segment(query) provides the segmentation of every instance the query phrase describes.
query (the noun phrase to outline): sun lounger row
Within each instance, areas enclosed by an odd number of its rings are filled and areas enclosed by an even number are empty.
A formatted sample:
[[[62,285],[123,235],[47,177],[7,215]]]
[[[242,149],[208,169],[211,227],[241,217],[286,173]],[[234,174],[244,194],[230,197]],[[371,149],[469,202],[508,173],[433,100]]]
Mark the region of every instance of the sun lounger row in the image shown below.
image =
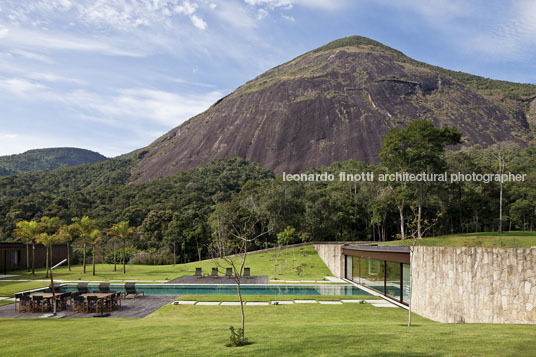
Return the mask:
[[[194,275],[194,276],[199,277],[203,277],[202,268],[196,268]],[[225,276],[231,278],[229,277],[233,277],[233,269],[231,268],[226,268],[226,272]],[[215,277],[219,276],[219,272],[218,268],[214,267],[210,276]],[[247,277],[250,276],[250,269],[251,268],[248,267],[244,268],[243,276]]]

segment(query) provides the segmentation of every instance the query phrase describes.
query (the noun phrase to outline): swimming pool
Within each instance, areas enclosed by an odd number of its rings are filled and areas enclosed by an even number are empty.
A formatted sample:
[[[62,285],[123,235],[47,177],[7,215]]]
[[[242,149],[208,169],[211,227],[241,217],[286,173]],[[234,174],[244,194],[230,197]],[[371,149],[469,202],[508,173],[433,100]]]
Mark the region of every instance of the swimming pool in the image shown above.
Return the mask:
[[[241,292],[245,295],[371,295],[355,286],[347,285],[328,286],[324,285],[273,285],[241,285]],[[136,289],[150,295],[228,295],[237,294],[236,285],[195,285],[173,284],[136,284]],[[76,283],[67,283],[61,285],[63,291],[77,291]],[[115,291],[124,291],[124,284],[110,284],[110,290]],[[89,283],[88,287],[91,292],[98,291],[98,284],[93,284]]]

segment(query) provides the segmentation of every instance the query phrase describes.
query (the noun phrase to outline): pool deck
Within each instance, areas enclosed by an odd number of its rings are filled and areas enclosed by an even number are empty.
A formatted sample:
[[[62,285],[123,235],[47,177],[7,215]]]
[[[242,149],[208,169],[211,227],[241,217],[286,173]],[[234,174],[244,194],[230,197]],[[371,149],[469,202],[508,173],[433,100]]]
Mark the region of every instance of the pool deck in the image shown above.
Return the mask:
[[[106,318],[144,318],[165,305],[172,302],[176,297],[176,295],[148,295],[146,296],[140,296],[134,299],[133,298],[123,299],[121,309],[111,312],[111,316]],[[14,311],[14,304],[7,304],[9,305],[0,306],[0,318],[40,318],[51,314],[48,312],[43,313],[19,312]],[[72,312],[69,307],[67,311],[58,311],[58,317],[69,318],[92,318],[95,313],[88,313]]]

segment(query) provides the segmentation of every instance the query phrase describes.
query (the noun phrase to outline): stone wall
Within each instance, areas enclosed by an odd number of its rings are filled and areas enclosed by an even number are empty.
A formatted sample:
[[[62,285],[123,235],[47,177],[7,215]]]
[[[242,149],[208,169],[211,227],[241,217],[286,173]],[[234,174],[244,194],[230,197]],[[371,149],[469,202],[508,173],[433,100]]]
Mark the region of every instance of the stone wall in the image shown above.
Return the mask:
[[[318,244],[314,244],[316,250],[321,259],[323,260],[334,276],[339,278],[343,278],[344,270],[344,259],[342,252],[342,248],[344,245],[344,243],[322,243]]]
[[[536,323],[536,249],[444,247],[414,247],[411,270],[412,274],[412,311],[436,321],[454,323]]]

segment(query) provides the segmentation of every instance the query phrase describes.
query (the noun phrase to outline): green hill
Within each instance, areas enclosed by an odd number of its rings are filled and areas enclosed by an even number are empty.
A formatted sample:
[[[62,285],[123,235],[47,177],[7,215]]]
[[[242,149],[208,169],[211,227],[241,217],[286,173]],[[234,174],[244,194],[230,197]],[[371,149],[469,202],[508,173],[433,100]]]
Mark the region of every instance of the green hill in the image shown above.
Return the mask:
[[[0,156],[0,176],[14,175],[22,173],[33,172],[45,170],[51,170],[65,166],[74,166],[86,163],[94,163],[108,159],[99,153],[88,150],[76,148],[48,148],[46,149],[40,149],[30,150],[20,154],[4,156]]]

